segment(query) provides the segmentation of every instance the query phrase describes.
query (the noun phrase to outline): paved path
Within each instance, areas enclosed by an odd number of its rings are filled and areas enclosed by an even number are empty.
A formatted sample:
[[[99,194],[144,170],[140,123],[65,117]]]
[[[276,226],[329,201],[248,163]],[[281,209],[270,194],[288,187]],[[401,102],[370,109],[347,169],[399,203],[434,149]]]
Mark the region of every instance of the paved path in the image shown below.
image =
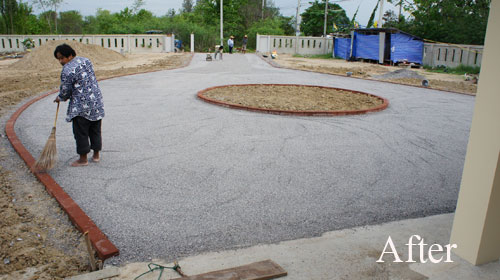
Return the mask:
[[[61,119],[58,125],[57,138],[60,163],[50,174],[82,208],[121,251],[121,255],[110,261],[114,263],[161,258],[168,260],[197,253],[314,236],[331,230],[454,211],[465,155],[475,97],[405,86],[315,73],[273,68],[254,55],[224,55],[224,61],[205,62],[203,54],[197,54],[188,68],[122,77],[101,82],[107,116],[103,122],[103,145],[102,162],[83,168],[71,168],[67,165],[75,159],[75,147],[70,124]],[[329,117],[302,117],[273,115],[229,109],[206,103],[196,98],[197,91],[213,86],[239,83],[291,83],[339,87],[372,93],[389,99],[389,108],[381,112],[355,116]],[[28,108],[16,122],[16,133],[32,155],[39,155],[49,134],[55,107],[50,96]]]

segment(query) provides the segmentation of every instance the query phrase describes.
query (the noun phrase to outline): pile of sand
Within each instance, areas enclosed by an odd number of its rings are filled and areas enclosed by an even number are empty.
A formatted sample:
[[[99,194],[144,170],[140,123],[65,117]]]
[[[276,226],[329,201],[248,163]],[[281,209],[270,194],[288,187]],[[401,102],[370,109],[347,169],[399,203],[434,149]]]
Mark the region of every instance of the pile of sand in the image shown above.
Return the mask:
[[[399,69],[397,70],[383,74],[384,75],[373,76],[373,78],[378,79],[384,80],[403,79],[415,79],[422,80],[426,78],[415,71],[414,71],[407,69]]]
[[[116,52],[97,45],[89,44],[85,44],[75,41],[69,41],[60,40],[56,41],[51,41],[47,42],[41,46],[34,49],[24,57],[17,62],[9,66],[9,69],[22,70],[42,70],[46,69],[55,70],[60,70],[61,66],[53,54],[56,47],[61,44],[65,43],[71,46],[75,51],[78,56],[82,56],[90,59],[93,64],[97,65],[109,62],[118,62],[126,59],[124,56]]]

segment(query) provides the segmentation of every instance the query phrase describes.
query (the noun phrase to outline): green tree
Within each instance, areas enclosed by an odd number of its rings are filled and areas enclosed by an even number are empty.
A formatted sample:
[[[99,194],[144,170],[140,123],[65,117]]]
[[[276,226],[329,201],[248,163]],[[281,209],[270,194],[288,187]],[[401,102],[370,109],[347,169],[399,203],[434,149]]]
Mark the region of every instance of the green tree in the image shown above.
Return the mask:
[[[9,0],[0,0],[0,34],[25,34],[36,33],[40,31],[40,25],[36,16],[32,12],[32,7],[26,3],[13,1]]]
[[[15,33],[14,20],[18,8],[17,1],[15,0],[0,0],[0,13],[2,17],[3,24],[5,29],[8,34],[13,34]]]
[[[14,20],[16,34],[38,34],[42,31],[42,27],[36,15],[33,14],[32,7],[26,3],[20,2],[18,5]]]
[[[399,19],[395,12],[391,10],[387,10],[384,14],[383,17],[384,27],[395,27],[398,25],[399,21]]]
[[[52,32],[52,22],[54,23],[55,29],[56,34],[57,32],[57,10],[59,6],[63,3],[63,0],[34,0],[34,3],[39,6],[38,7],[42,9],[43,13],[41,13],[45,16],[46,20],[46,21],[49,25],[50,32]],[[49,12],[51,7],[52,8],[54,12],[53,13]]]
[[[301,32],[308,36],[323,36],[324,24],[325,2],[323,1],[314,0],[314,2],[310,2],[311,6],[306,9],[305,12],[301,14],[302,18],[302,21],[300,25]],[[327,33],[333,32],[333,22],[337,25],[348,25],[350,21],[342,7],[337,4],[334,4],[329,2],[328,6],[327,25]]]
[[[123,26],[118,17],[119,16],[112,15],[109,10],[99,9],[98,9],[96,14],[95,21],[97,29],[95,33],[109,34],[118,33],[123,33],[121,32],[120,31],[120,26]]]
[[[44,33],[48,33],[50,34],[54,32],[53,26],[55,25],[54,20],[56,17],[56,15],[54,11],[49,10],[49,11],[44,12],[39,15],[39,20],[44,28],[43,27]]]
[[[132,9],[131,9],[133,13],[137,13],[140,9],[141,7],[145,5],[145,1],[143,0],[134,0],[134,2],[132,6]]]
[[[73,11],[60,12],[59,15],[59,20],[61,28],[60,29],[63,34],[79,34],[83,33],[83,18],[81,14],[77,11],[75,10],[71,10]]]
[[[420,37],[440,42],[464,44],[473,44],[482,45],[484,41],[491,0],[413,0],[413,3],[407,3],[405,9],[411,13],[413,17],[409,19],[399,26],[400,29]]]
[[[373,27],[374,22],[374,18],[380,2],[380,0],[378,0],[376,5],[371,14],[368,22],[366,28],[370,28]]]
[[[168,10],[166,16],[169,17],[173,17],[177,14],[176,13],[175,9],[172,8]]]
[[[182,12],[189,13],[193,11],[193,0],[183,0],[182,7]]]
[[[256,48],[256,34],[265,35],[293,35],[295,32],[294,28],[290,24],[290,18],[282,17],[276,18],[268,18],[261,21],[254,22],[248,30],[248,48]],[[284,29],[284,25],[286,28]]]

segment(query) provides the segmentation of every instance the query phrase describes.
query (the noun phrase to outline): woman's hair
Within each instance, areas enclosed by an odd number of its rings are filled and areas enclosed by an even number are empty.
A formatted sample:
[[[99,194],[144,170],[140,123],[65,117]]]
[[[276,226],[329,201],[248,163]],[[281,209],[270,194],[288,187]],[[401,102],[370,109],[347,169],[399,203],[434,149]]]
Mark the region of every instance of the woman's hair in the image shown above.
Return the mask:
[[[75,57],[76,55],[76,53],[74,49],[70,46],[66,44],[62,44],[62,45],[57,46],[54,52],[54,57],[58,58],[57,57],[57,53],[60,53],[63,57],[67,57],[66,58],[71,56]]]

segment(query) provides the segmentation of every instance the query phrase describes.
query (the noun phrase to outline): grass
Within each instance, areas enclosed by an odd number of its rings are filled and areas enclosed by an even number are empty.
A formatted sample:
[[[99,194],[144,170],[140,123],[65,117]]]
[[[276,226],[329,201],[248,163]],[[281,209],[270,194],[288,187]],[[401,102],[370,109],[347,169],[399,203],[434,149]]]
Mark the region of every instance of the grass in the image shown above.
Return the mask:
[[[462,64],[457,67],[453,67],[439,66],[436,67],[424,66],[424,70],[425,69],[430,72],[443,73],[455,74],[459,75],[468,74],[479,74],[480,72],[480,67],[476,66],[470,66],[462,65]]]

